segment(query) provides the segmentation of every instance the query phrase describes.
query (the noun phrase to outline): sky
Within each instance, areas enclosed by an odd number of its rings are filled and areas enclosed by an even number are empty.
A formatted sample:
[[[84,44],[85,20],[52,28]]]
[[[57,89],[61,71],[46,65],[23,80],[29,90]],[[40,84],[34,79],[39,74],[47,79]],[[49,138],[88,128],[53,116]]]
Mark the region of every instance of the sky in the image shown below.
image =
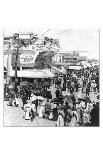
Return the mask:
[[[80,51],[80,55],[83,56],[87,56],[89,58],[94,58],[99,59],[99,30],[97,29],[67,29],[69,30],[64,29],[44,28],[40,29],[42,28],[37,29],[39,28],[32,29],[34,28],[29,29],[25,28],[21,28],[15,29],[16,28],[8,29],[5,28],[4,30],[4,34],[9,35],[11,35],[16,32],[33,32],[39,34],[40,36],[44,34],[44,36],[52,37],[58,39],[59,39],[60,43],[61,50],[65,51],[63,52],[72,51]]]
[[[80,55],[85,56],[87,56],[89,58],[97,58],[98,60],[99,56],[99,30],[97,29],[73,29],[69,30],[62,30],[56,34],[55,32],[55,37],[58,38],[59,38],[61,47],[62,50],[67,51],[80,51]]]

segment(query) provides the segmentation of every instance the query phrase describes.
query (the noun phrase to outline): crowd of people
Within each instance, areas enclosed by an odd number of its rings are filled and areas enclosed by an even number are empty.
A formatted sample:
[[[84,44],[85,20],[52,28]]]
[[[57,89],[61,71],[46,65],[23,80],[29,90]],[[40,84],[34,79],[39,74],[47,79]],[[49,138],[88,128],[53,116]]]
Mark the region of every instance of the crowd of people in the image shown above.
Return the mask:
[[[15,93],[9,93],[9,101],[8,105],[17,106],[21,105],[20,104],[20,99],[22,102],[22,109],[24,112],[23,118],[28,121],[28,119],[32,121],[37,117],[55,121],[56,126],[68,126],[72,127],[85,126],[99,126],[99,68],[97,67],[90,67],[92,68],[88,68],[80,70],[81,71],[75,70],[67,70],[67,74],[61,76],[58,74],[55,75],[55,78],[46,83],[42,81],[37,82],[37,80],[32,86],[30,85],[22,86],[18,91],[18,95],[15,95]],[[95,94],[98,98],[94,101],[92,101],[90,95],[91,93]],[[55,98],[53,95],[51,86],[53,85],[55,88]]]

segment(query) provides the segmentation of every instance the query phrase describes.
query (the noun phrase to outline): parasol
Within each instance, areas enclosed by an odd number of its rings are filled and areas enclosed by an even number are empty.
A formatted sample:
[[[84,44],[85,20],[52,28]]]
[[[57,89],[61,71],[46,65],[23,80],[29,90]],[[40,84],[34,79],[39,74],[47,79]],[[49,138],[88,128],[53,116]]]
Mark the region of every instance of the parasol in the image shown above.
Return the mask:
[[[34,101],[37,99],[37,96],[33,94],[31,97],[31,100]]]
[[[73,103],[74,102],[70,99],[72,98],[65,98],[62,100],[69,103]]]
[[[43,102],[41,106],[45,106],[45,102]]]
[[[85,103],[92,103],[89,97],[85,97],[84,99]]]
[[[13,95],[15,94],[15,91],[12,89],[8,92]]]
[[[64,98],[62,99],[68,98],[69,100],[70,96],[66,95],[62,97]]]
[[[65,96],[67,95],[68,96],[72,95],[70,93],[66,91],[62,91],[62,95]]]
[[[25,81],[21,82],[20,81],[20,86],[24,86],[29,84],[29,82]]]
[[[37,98],[35,99],[41,100],[45,100],[45,98],[41,96],[37,96]]]
[[[60,100],[61,99],[55,98],[51,100],[51,104],[53,102],[59,102]]]
[[[76,74],[73,74],[72,77],[77,79],[78,77],[77,78]]]
[[[13,89],[15,87],[13,85],[9,85],[8,87],[9,89]]]

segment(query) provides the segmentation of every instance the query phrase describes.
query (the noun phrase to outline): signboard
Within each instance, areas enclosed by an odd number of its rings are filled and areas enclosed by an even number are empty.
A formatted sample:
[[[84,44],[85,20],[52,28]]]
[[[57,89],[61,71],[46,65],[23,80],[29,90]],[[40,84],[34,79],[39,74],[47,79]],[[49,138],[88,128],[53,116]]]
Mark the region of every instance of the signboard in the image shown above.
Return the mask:
[[[30,34],[19,34],[19,38],[24,39],[29,39],[30,41]]]
[[[20,64],[30,64],[35,63],[35,60],[37,55],[29,54],[21,54],[20,57]]]

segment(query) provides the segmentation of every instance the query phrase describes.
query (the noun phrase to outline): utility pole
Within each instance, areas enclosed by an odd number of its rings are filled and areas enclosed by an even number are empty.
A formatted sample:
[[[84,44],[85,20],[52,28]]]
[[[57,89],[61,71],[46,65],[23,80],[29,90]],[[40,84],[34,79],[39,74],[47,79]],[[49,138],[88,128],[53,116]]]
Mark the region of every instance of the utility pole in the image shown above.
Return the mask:
[[[17,43],[17,47],[16,54],[15,67],[15,95],[17,96],[18,95],[18,91],[17,87],[18,79],[17,73],[18,61],[19,48],[20,42],[19,36],[18,34]]]
[[[19,47],[17,46],[16,58],[15,65],[15,92],[16,96],[18,93],[17,84],[18,80],[17,73],[18,61],[18,59]]]

